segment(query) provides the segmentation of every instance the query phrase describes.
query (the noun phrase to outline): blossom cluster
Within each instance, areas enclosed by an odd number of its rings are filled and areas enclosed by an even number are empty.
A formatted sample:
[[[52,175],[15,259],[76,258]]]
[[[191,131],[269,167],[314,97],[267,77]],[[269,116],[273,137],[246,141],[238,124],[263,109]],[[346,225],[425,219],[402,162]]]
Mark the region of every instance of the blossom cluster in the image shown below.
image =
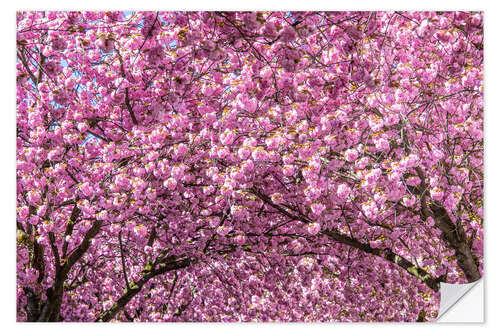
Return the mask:
[[[439,284],[473,282],[482,276],[483,266],[483,15],[478,12],[60,12],[17,12],[17,320],[30,321],[434,321],[439,307]]]

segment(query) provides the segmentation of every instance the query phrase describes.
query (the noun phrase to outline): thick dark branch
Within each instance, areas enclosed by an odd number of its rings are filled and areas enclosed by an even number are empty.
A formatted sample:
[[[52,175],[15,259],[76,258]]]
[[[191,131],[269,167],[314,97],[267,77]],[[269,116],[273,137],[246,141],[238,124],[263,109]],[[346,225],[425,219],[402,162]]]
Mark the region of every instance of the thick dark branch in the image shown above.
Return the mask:
[[[156,225],[153,225],[153,227],[148,239],[147,245],[150,246],[152,246],[155,240],[157,235],[156,230]]]
[[[334,241],[357,249],[369,254],[377,256],[397,265],[405,270],[412,275],[416,277],[423,282],[430,288],[435,291],[439,291],[440,285],[439,279],[434,278],[423,269],[413,264],[406,259],[396,254],[391,249],[384,249],[372,248],[369,244],[363,243],[356,239],[332,230],[328,230],[321,232]]]
[[[126,289],[123,295],[106,311],[95,321],[98,322],[107,322],[114,318],[116,314],[120,312],[133,297],[140,292],[142,288],[148,281],[156,276],[166,273],[166,272],[181,269],[189,266],[193,261],[192,259],[188,258],[172,261],[172,257],[168,257],[164,262],[160,263],[158,269],[156,269],[149,271],[137,282],[132,282],[130,288]]]
[[[47,290],[47,301],[44,306],[44,310],[38,320],[42,322],[51,321],[59,321],[59,315],[64,288],[64,283],[70,270],[74,265],[82,256],[90,246],[92,240],[100,230],[103,221],[95,221],[91,228],[87,232],[82,242],[71,254],[63,266],[59,270],[57,266],[55,279],[52,287]]]
[[[267,204],[272,207],[274,208],[284,215],[294,220],[301,221],[305,223],[310,223],[311,221],[306,217],[301,214],[300,215],[300,216],[296,215],[282,207],[276,204],[274,204],[270,198],[258,190],[254,188],[249,191],[254,194]]]
[[[133,123],[136,125],[138,124],[138,122],[133,111],[132,107],[130,103],[129,92],[128,88],[125,88],[125,103],[128,110],[132,119]]]
[[[426,200],[428,193],[424,173],[419,166],[416,169],[418,175],[421,180],[421,184],[417,187],[415,189],[421,198],[421,213],[424,218],[432,217],[435,223],[441,232],[446,244],[450,249],[454,250],[458,265],[462,269],[469,283],[479,280],[481,277],[478,267],[471,250],[467,236],[462,225],[459,220],[455,224],[451,219],[448,213],[444,207],[436,201],[432,200],[428,203]]]
[[[30,322],[35,322],[39,316],[39,315],[41,311],[40,303],[40,299],[39,295],[36,294],[33,289],[28,287],[24,287],[23,290],[26,296],[26,304],[25,308],[27,316],[27,321]]]
[[[466,234],[460,221],[454,223],[449,216],[445,208],[435,203],[431,203],[429,206],[432,212],[435,223],[442,232],[442,236],[450,248],[454,250],[458,265],[463,271],[469,283],[479,280],[481,277],[476,261],[474,259]]]
[[[43,72],[44,74],[43,67],[43,66],[45,62],[46,57],[43,55],[41,51],[40,52],[40,58],[41,56],[40,63],[40,67],[38,73],[38,78],[37,82],[42,82]]]
[[[67,261],[63,266],[62,273],[66,276],[69,271],[73,266],[81,257],[87,250],[91,244],[92,239],[96,236],[100,229],[102,225],[102,220],[98,220],[93,222],[92,226],[86,234],[83,240],[79,246],[71,253]]]
[[[129,316],[131,315],[125,310],[123,312],[128,321],[132,322],[134,321],[133,317]]]
[[[356,239],[342,234],[337,231],[331,230],[321,232],[334,241],[357,249],[369,254],[375,255],[391,262],[397,265],[416,277],[426,284],[430,288],[435,291],[439,291],[439,280],[434,278],[428,273],[420,267],[414,265],[406,259],[396,254],[389,249],[378,249],[370,247],[371,246]],[[312,221],[302,216],[296,215],[286,210],[282,207],[272,202],[270,198],[256,189],[252,189],[252,192],[260,198],[266,203],[276,209],[284,215],[295,220],[304,222],[305,223],[309,223]]]
[[[34,241],[33,244],[33,267],[39,272],[39,276],[37,280],[38,283],[41,283],[45,277],[45,251],[44,246],[40,244],[36,241]]]
[[[53,232],[49,232],[48,234],[49,238],[51,250],[52,250],[55,262],[56,271],[60,269],[60,259],[59,252],[56,246],[55,241],[55,237]]]

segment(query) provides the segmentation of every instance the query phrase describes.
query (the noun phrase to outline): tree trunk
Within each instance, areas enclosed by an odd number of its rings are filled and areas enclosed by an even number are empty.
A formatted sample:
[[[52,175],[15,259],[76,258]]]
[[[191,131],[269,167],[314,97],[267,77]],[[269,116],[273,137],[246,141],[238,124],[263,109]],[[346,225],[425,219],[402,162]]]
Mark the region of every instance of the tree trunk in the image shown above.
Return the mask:
[[[458,265],[463,271],[469,283],[479,280],[481,277],[476,261],[475,261],[465,232],[461,223],[453,223],[444,207],[439,206],[435,204],[431,204],[430,206],[436,225],[441,231],[444,239],[450,248],[454,250],[457,260]]]

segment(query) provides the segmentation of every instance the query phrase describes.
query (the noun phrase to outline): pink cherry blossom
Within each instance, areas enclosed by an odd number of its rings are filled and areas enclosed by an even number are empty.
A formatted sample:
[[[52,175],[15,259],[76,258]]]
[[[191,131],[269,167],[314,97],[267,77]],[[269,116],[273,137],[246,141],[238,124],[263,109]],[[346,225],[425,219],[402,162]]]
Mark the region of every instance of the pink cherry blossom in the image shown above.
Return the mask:
[[[174,190],[176,187],[177,186],[177,182],[175,178],[174,178],[171,177],[166,180],[165,180],[163,185],[170,190]]]
[[[305,227],[307,231],[310,235],[314,235],[318,234],[321,229],[321,225],[318,223],[313,223],[305,226]]]
[[[356,11],[283,11],[252,12],[230,11],[100,11],[20,11],[16,13],[16,320],[38,322],[152,321],[277,322],[434,321],[438,314],[441,283],[471,283],[482,277],[484,266],[483,194],[484,56],[483,16],[482,12]]]
[[[351,162],[355,161],[356,160],[358,156],[358,152],[354,149],[347,149],[345,153],[345,157],[346,161]]]

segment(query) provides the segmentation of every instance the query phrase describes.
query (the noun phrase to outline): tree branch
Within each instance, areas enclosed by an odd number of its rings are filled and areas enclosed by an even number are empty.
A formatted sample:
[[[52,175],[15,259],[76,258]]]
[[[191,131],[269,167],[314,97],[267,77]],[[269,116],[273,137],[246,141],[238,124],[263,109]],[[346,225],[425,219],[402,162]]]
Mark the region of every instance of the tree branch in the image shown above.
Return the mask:
[[[143,276],[140,280],[136,282],[132,282],[130,288],[126,289],[123,295],[107,310],[95,321],[97,322],[107,322],[114,318],[116,314],[120,312],[136,294],[140,292],[143,286],[151,279],[166,272],[181,269],[187,267],[194,262],[191,258],[187,258],[176,260],[176,256],[171,256],[166,258],[163,262],[159,264],[159,268],[150,271]]]
[[[440,288],[440,283],[439,279],[434,278],[423,269],[413,264],[406,259],[396,254],[391,250],[387,248],[385,249],[372,248],[371,246],[356,239],[332,230],[326,230],[321,233],[325,235],[334,241],[352,247],[369,254],[377,256],[397,265],[426,284],[431,289],[437,292]]]
[[[439,291],[440,285],[438,279],[433,278],[431,275],[421,268],[412,264],[410,261],[396,254],[389,249],[378,249],[370,247],[371,246],[356,239],[342,234],[337,231],[331,230],[322,231],[322,233],[334,241],[357,249],[369,254],[375,255],[397,265],[426,284],[430,288],[435,291]],[[273,203],[271,199],[255,188],[250,191],[260,198],[266,203],[276,209],[284,215],[295,220],[301,221],[305,223],[311,223],[311,220],[305,217],[299,216],[289,212],[280,206]]]

